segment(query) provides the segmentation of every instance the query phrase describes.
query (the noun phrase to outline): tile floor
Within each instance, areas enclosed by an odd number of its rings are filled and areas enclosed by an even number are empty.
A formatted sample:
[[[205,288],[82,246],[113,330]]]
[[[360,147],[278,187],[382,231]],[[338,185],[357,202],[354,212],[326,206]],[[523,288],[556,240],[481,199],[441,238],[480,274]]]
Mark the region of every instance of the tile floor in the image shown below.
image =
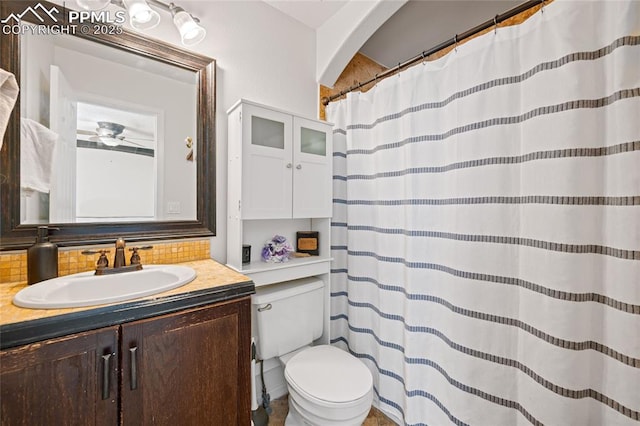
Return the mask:
[[[271,401],[272,413],[269,418],[268,426],[283,426],[288,410],[288,401],[286,396],[281,398]],[[364,426],[395,426],[395,423],[389,419],[380,411],[373,407],[363,425]]]

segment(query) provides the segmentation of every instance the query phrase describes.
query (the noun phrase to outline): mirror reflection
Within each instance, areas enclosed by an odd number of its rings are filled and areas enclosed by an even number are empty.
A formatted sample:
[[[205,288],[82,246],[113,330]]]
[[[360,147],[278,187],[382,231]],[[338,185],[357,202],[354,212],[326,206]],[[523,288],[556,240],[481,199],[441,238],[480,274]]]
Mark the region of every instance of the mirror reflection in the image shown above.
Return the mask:
[[[21,224],[57,223],[85,223],[190,220],[196,219],[196,161],[195,152],[197,129],[197,82],[196,73],[73,36],[57,35],[37,35],[27,33],[21,37]]]

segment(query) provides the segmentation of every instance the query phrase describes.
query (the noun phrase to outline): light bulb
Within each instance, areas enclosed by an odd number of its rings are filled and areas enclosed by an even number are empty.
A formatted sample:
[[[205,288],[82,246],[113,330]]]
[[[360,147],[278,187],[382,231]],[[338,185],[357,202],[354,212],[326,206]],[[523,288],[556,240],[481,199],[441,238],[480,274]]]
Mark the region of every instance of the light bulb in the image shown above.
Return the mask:
[[[143,23],[147,23],[152,18],[152,14],[149,11],[143,10],[136,15],[135,16],[135,20],[138,22]]]
[[[174,23],[180,32],[182,43],[187,46],[191,46],[199,43],[206,37],[206,30],[198,24],[191,16],[190,14],[178,8],[174,13]]]
[[[117,138],[113,137],[105,136],[101,136],[97,138],[100,142],[108,146],[114,147],[119,145],[121,144],[121,140]]]
[[[140,30],[147,30],[156,27],[160,22],[160,17],[158,13],[149,6],[145,0],[123,0],[123,3],[127,9],[130,17],[130,23],[133,28]]]
[[[103,9],[109,5],[111,1],[109,0],[76,0],[77,4],[83,9],[88,10],[99,10]]]

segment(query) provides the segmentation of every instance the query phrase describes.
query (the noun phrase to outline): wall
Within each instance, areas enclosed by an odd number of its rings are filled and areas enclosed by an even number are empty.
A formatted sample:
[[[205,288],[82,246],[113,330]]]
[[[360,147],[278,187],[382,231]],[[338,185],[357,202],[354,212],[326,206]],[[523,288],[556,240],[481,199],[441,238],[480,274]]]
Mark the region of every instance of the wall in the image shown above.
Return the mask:
[[[226,202],[227,180],[227,119],[226,112],[240,97],[313,117],[317,117],[317,84],[315,80],[315,32],[261,1],[180,1],[181,6],[200,19],[207,32],[207,38],[191,50],[217,59],[216,93],[216,220],[217,236],[211,239],[211,256],[221,262],[226,262],[226,223],[227,209]],[[180,46],[179,34],[171,22],[169,15],[161,11],[162,24],[146,34]]]
[[[316,76],[319,83],[329,86],[334,86],[336,80],[350,60],[383,23],[387,20],[407,2],[407,0],[360,0],[347,2],[341,9],[318,28],[317,33],[317,55]]]
[[[210,239],[210,256],[221,262],[226,262],[227,124],[226,112],[238,99],[243,98],[294,112],[304,116],[317,117],[318,112],[317,101],[318,86],[315,79],[316,36],[314,31],[259,0],[237,1],[181,1],[180,6],[199,18],[207,33],[205,40],[190,50],[216,59],[216,179],[208,189],[216,193],[216,223],[217,235]],[[160,12],[162,20],[159,26],[146,32],[148,36],[181,46],[179,35],[168,13]],[[0,259],[18,254],[9,252],[0,254]],[[78,9],[71,1],[67,1],[67,7]],[[63,4],[62,0],[55,0],[54,3]]]

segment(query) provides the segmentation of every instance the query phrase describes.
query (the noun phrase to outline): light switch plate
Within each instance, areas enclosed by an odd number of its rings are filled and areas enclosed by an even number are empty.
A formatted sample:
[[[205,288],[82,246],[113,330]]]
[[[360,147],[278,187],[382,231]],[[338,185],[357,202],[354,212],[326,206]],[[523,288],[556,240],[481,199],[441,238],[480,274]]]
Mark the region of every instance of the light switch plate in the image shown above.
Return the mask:
[[[167,210],[169,214],[178,214],[182,211],[181,210],[180,202],[176,201],[172,202],[168,202],[168,208]]]

